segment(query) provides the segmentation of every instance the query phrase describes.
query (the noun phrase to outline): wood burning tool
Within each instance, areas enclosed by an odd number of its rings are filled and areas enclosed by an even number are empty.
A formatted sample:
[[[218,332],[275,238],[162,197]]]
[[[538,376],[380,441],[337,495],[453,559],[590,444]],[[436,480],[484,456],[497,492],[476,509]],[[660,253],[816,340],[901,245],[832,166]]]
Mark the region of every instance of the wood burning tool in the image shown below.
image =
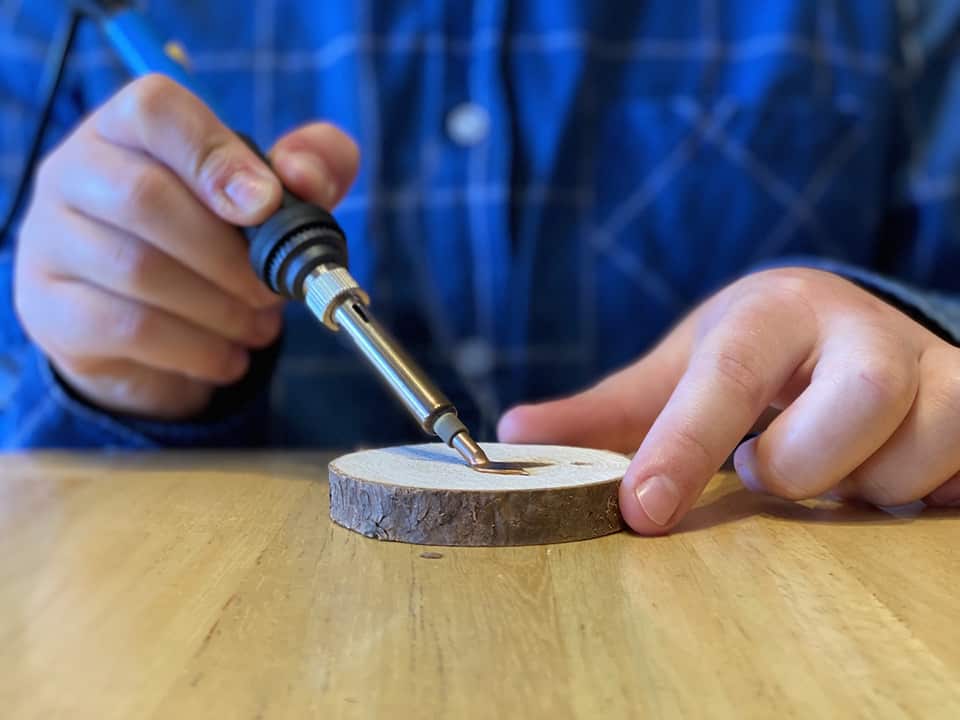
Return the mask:
[[[304,201],[285,188],[281,207],[260,226],[241,228],[249,243],[249,257],[254,269],[265,284],[281,296],[305,303],[317,320],[332,332],[343,331],[365,360],[426,433],[437,436],[474,468],[486,469],[494,467],[458,416],[456,408],[371,314],[369,296],[349,273],[346,238],[335,218],[323,208]],[[189,71],[189,57],[180,45],[163,41],[144,15],[129,2],[103,0],[73,2],[76,11],[96,20],[119,57],[134,77],[157,72],[167,75],[210,105],[212,100]],[[261,157],[265,157],[251,140],[239,134]]]

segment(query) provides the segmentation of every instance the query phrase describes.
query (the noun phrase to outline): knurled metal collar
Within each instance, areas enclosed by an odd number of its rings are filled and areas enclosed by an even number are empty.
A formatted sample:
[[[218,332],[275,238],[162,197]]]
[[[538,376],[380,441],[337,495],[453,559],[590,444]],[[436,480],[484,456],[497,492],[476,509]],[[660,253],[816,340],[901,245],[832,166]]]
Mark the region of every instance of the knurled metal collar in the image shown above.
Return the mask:
[[[306,302],[316,317],[321,319],[324,325],[334,331],[338,331],[339,327],[333,319],[333,314],[337,307],[349,296],[360,301],[364,306],[369,305],[369,297],[345,268],[315,269],[306,279]]]

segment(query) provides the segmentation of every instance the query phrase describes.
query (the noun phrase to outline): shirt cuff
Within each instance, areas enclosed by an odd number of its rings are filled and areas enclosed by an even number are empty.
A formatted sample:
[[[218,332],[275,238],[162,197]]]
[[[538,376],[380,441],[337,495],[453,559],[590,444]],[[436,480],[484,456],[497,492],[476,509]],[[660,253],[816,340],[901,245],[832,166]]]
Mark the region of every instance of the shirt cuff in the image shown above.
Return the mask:
[[[25,360],[20,380],[0,423],[0,446],[6,449],[62,448],[150,449],[170,447],[215,448],[257,447],[269,444],[269,380],[275,366],[278,349],[277,345],[269,349],[253,354],[250,373],[236,385],[216,391],[207,411],[193,419],[181,422],[154,421],[111,413],[91,405],[74,393],[58,376],[45,356],[36,348],[31,348]]]

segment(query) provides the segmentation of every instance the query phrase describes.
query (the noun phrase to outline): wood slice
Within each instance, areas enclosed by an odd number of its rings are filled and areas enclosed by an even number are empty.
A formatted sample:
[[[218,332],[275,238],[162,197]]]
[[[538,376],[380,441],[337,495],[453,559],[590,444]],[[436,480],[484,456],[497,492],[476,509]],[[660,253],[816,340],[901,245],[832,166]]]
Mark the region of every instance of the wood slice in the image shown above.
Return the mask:
[[[334,522],[372,538],[428,545],[483,546],[533,545],[587,539],[615,532],[623,527],[618,504],[618,488],[629,462],[626,457],[612,452],[572,447],[483,443],[483,447],[492,461],[520,462],[528,466],[526,476],[481,473],[466,466],[453,450],[439,443],[366,450],[339,457],[329,464],[330,494],[330,516]]]

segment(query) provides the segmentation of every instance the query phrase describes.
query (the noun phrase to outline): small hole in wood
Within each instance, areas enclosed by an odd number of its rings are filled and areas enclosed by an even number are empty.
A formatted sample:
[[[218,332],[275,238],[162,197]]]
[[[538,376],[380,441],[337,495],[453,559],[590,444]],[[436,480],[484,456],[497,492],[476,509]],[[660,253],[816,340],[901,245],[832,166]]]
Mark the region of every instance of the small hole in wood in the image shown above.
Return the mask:
[[[424,552],[420,554],[421,558],[433,560],[435,559],[439,559],[443,558],[443,554],[438,552]]]

